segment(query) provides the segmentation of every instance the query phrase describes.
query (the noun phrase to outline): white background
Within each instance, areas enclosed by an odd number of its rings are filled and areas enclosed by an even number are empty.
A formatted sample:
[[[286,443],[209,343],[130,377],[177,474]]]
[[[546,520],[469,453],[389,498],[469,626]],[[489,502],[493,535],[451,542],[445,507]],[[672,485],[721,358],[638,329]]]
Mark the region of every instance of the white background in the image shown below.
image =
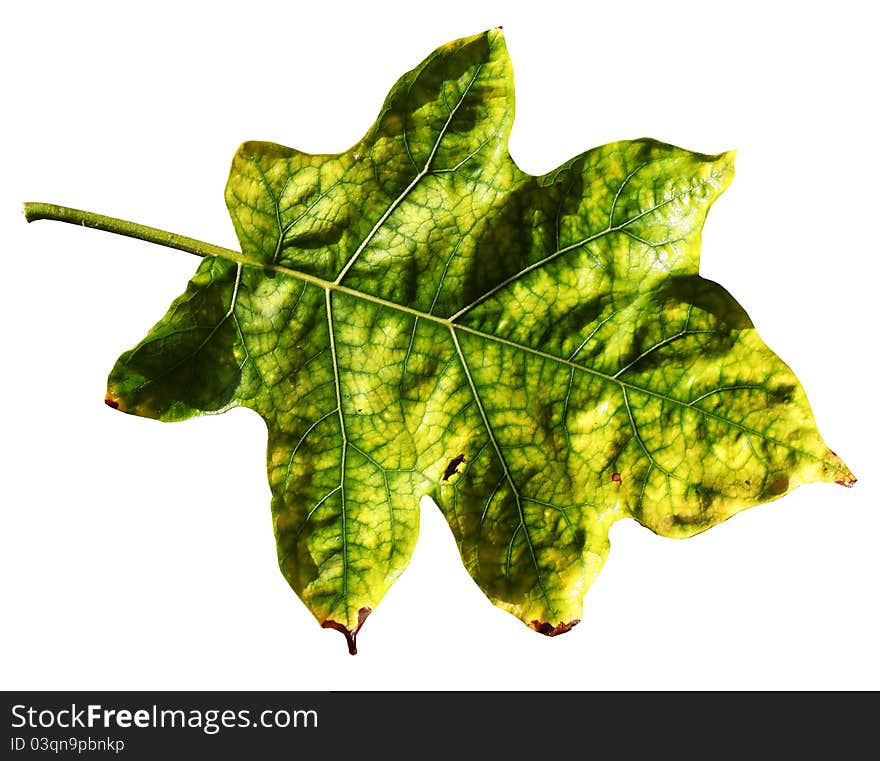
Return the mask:
[[[876,114],[878,59],[871,3],[588,3],[269,3],[5,3],[0,13],[2,294],[2,475],[0,687],[7,689],[777,689],[877,689],[880,685],[877,351],[880,165]],[[439,511],[423,505],[422,532],[410,566],[374,612],[359,637],[360,655],[350,658],[339,633],[322,630],[277,571],[264,466],[265,430],[258,417],[245,409],[171,426],[115,413],[102,403],[107,374],[119,353],[137,342],[184,287],[197,262],[184,253],[58,223],[25,224],[19,205],[26,200],[55,202],[130,219],[230,247],[238,246],[222,199],[229,161],[244,139],[270,140],[315,152],[343,151],[367,130],[392,82],[442,43],[503,24],[516,78],[517,114],[509,149],[522,169],[541,174],[588,147],[646,135],[706,153],[738,148],[737,178],[709,214],[703,242],[702,274],[725,285],[746,308],[762,335],[803,381],[823,436],[860,478],[853,489],[813,484],[685,541],[661,539],[629,520],[615,524],[606,568],[586,597],[582,624],[561,638],[542,638],[490,603],[467,576]]]

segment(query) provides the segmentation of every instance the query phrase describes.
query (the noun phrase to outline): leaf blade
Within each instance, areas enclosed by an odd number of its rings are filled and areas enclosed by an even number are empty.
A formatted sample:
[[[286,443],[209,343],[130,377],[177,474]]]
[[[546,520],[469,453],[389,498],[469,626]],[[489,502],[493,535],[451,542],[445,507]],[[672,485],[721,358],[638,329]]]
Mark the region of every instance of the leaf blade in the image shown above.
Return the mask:
[[[345,632],[351,646],[364,620],[409,561],[418,531],[418,498],[431,495],[447,517],[468,570],[489,598],[543,634],[562,634],[580,619],[585,593],[605,562],[612,523],[628,516],[667,536],[689,536],[811,480],[853,483],[852,475],[820,438],[803,390],[789,368],[763,344],[739,304],[724,289],[698,276],[701,230],[709,209],[733,178],[733,152],[707,156],[649,139],[612,143],[586,152],[539,178],[520,172],[506,148],[513,115],[512,74],[499,30],[442,46],[393,87],[374,126],[348,152],[313,156],[270,143],[245,142],[232,161],[226,200],[248,264],[206,259],[185,293],[141,344],[123,356],[111,375],[109,395],[125,411],[171,420],[241,405],[255,409],[267,422],[269,479],[279,560],[284,576],[322,624]]]

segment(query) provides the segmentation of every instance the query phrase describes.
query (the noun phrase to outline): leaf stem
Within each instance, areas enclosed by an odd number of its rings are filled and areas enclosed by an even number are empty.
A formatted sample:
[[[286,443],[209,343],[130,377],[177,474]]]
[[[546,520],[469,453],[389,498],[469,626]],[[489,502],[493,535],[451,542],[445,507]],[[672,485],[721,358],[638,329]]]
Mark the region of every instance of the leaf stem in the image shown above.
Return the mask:
[[[262,267],[260,263],[249,259],[240,252],[156,228],[108,216],[54,204],[29,202],[23,205],[24,218],[29,222],[45,219],[64,222],[118,234],[176,249],[201,257],[214,256],[253,266]]]
[[[247,266],[290,276],[328,291],[335,291],[349,295],[446,326],[450,324],[449,320],[419,311],[324,279],[314,275],[269,262],[264,263],[248,257],[240,252],[156,228],[108,216],[53,204],[29,202],[24,204],[24,215],[28,222],[43,219],[54,220],[119,234],[176,249],[201,257],[217,257]]]

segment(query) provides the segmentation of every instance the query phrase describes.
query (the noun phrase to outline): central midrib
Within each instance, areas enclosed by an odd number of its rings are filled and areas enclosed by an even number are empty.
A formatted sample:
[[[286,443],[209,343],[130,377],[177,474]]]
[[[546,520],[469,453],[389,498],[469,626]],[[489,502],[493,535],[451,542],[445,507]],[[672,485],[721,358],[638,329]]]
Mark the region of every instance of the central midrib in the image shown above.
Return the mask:
[[[712,412],[654,390],[624,381],[602,372],[561,357],[472,328],[454,322],[456,315],[450,318],[441,317],[324,279],[320,277],[277,264],[257,261],[238,251],[173,233],[111,217],[52,204],[30,203],[25,205],[25,217],[29,222],[39,219],[52,219],[103,230],[155,243],[202,257],[214,257],[261,271],[269,271],[288,276],[330,292],[334,291],[436,324],[452,331],[460,331],[553,361],[604,380],[622,389],[630,389],[679,406],[694,409],[703,415],[716,419],[730,426],[815,459],[821,459],[812,454],[796,449],[789,444]]]
[[[459,331],[558,363],[601,379],[622,389],[629,389],[689,409],[747,433],[788,449],[816,458],[808,452],[793,448],[790,444],[769,436],[764,432],[749,427],[725,417],[649,388],[628,382],[586,366],[532,347],[454,322],[451,318],[441,317],[367,293],[280,265],[269,265],[248,261],[240,253],[229,250],[236,258],[227,257],[239,263],[263,270],[268,270],[295,278],[331,292],[336,292],[386,308],[426,320],[452,331]]]

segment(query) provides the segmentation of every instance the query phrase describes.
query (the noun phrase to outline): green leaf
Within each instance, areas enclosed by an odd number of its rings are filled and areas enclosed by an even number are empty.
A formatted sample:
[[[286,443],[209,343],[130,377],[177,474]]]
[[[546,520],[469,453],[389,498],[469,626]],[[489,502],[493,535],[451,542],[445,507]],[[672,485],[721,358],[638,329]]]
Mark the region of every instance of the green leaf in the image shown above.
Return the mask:
[[[565,632],[582,617],[583,597],[608,556],[610,525],[629,516],[663,536],[688,537],[807,482],[856,480],[817,432],[806,396],[792,371],[761,341],[745,311],[722,287],[699,276],[700,237],[707,210],[733,177],[733,152],[707,156],[648,139],[616,142],[584,153],[543,177],[519,170],[507,151],[514,99],[511,68],[499,29],[443,46],[394,84],[374,125],[358,143],[339,155],[311,155],[270,143],[245,142],[234,158],[225,196],[243,252],[206,256],[186,290],[140,344],[120,357],[109,378],[108,402],[122,411],[170,421],[245,405],[260,414],[268,427],[268,473],[279,562],[285,577],[322,625],[343,631],[353,653],[358,629],[409,561],[418,533],[420,496],[432,496],[448,520],[468,571],[490,599],[544,635]]]

